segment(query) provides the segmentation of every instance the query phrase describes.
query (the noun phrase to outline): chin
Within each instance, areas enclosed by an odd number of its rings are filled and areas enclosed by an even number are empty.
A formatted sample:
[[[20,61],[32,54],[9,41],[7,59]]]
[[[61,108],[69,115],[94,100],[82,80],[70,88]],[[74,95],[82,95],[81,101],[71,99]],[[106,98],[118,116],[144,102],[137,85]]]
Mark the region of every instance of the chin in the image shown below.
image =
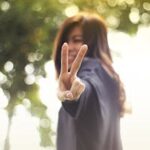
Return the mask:
[[[74,62],[69,62],[68,65],[68,69],[70,70],[73,63]]]

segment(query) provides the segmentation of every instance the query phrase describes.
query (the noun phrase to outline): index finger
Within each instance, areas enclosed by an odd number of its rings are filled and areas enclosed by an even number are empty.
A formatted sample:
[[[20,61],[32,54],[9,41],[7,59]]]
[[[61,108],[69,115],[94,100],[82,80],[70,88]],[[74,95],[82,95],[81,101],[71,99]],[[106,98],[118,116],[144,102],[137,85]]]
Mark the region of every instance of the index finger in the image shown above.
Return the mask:
[[[61,54],[61,74],[66,73],[67,73],[68,69],[68,44],[66,43],[64,43],[62,47]]]
[[[88,48],[86,44],[82,45],[79,51],[77,56],[74,61],[72,65],[70,73],[71,73],[71,76],[73,76],[77,73],[79,69],[83,59],[85,55]]]

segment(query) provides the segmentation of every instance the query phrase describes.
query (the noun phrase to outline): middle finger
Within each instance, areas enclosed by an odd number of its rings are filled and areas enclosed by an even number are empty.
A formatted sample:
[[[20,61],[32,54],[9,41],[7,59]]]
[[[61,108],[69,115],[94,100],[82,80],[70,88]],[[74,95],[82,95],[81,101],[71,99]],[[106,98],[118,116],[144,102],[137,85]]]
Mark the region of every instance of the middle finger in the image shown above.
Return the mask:
[[[71,73],[71,76],[77,75],[76,74],[79,69],[81,64],[86,52],[88,47],[86,46],[88,45],[83,44],[85,45],[82,45],[77,55],[77,56],[74,61],[72,65],[70,73]]]

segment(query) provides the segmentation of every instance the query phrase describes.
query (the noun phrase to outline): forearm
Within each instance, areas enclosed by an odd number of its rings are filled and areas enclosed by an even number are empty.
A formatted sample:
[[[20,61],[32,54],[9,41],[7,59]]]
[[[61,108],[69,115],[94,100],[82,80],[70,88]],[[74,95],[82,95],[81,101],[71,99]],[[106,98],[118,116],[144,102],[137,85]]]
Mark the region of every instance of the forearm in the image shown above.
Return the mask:
[[[82,113],[84,113],[85,108],[86,110],[86,106],[88,102],[88,101],[90,98],[90,96],[92,92],[92,88],[89,82],[84,80],[81,81],[84,83],[85,87],[85,89],[78,99],[70,101],[68,100],[64,100],[66,101],[62,102],[62,105],[67,112],[73,117],[76,118]]]

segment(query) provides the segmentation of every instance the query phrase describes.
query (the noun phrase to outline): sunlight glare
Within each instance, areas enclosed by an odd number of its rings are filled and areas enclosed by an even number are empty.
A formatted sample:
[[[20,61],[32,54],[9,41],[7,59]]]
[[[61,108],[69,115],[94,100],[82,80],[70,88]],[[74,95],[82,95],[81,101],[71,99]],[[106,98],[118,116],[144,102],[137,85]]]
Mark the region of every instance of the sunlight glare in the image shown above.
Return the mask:
[[[5,76],[1,71],[0,73],[0,84],[2,84],[6,82],[7,80],[6,74]]]
[[[10,134],[11,150],[24,150],[29,149],[36,150],[40,150],[39,146],[40,138],[39,133],[37,131],[39,117],[37,121],[37,116],[36,118],[31,116],[31,114],[26,110],[24,106],[20,104],[21,105],[17,105],[15,109],[15,114],[12,120],[11,130]]]
[[[130,21],[134,24],[137,24],[138,23],[140,19],[139,10],[138,8],[132,8],[130,13],[129,16]]]
[[[127,115],[123,118],[121,120],[121,133],[123,141],[123,144],[124,150],[132,150],[134,149],[139,150],[143,149],[145,150],[149,150],[150,148],[149,144],[150,140],[150,134],[149,130],[150,124],[150,100],[149,102],[150,97],[149,93],[150,85],[150,69],[147,64],[150,64],[150,58],[149,60],[150,52],[150,47],[149,43],[150,35],[150,27],[144,27],[141,26],[138,31],[136,35],[137,36],[131,37],[125,33],[117,32],[118,33],[111,32],[109,35],[109,40],[110,46],[114,54],[119,54],[120,58],[115,55],[114,56],[114,66],[124,83],[127,96],[127,100],[131,103],[133,111],[132,115]]]
[[[1,4],[1,9],[2,11],[6,11],[9,10],[10,6],[9,2],[5,1],[4,0]]]
[[[79,8],[75,5],[72,5],[70,6],[65,9],[65,13],[67,17],[70,17],[78,13],[79,12]]]
[[[1,87],[0,90],[0,108],[3,108],[7,107],[8,103],[8,99],[4,93]]]
[[[14,67],[14,66],[13,62],[9,61],[7,61],[4,66],[5,71],[8,72],[12,71]]]

